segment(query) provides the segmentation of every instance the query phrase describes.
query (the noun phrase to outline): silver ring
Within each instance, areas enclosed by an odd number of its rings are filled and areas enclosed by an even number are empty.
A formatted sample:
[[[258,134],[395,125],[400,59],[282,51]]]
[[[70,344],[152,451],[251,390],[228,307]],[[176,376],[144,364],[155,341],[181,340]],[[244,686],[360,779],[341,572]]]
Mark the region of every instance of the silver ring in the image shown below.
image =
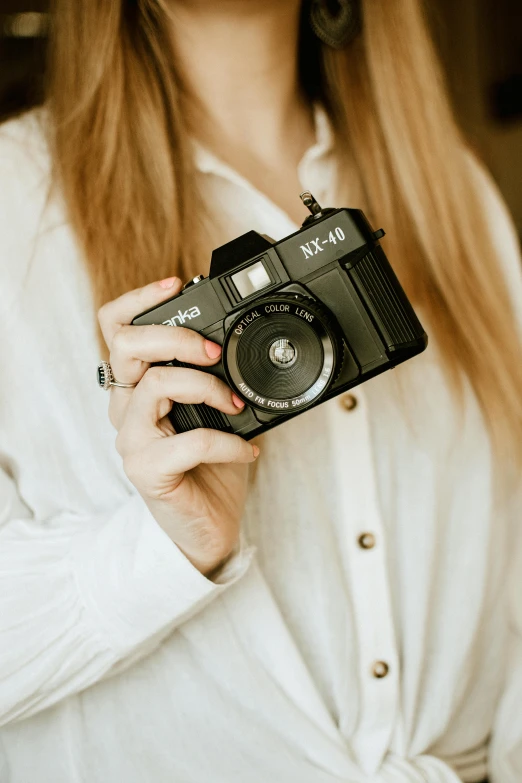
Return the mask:
[[[102,389],[107,390],[112,386],[115,386],[123,388],[133,388],[137,386],[137,383],[122,383],[115,381],[111,365],[105,361],[101,361],[97,368],[97,380],[98,384]]]

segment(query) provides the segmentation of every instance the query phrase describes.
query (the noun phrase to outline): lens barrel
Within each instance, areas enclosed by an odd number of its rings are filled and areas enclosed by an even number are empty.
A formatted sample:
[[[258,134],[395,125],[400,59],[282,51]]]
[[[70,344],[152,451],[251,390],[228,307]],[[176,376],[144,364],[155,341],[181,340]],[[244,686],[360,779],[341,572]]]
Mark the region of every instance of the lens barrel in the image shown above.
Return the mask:
[[[223,351],[224,366],[228,381],[242,399],[254,408],[271,413],[288,413],[302,409],[317,401],[325,392],[336,376],[343,354],[343,344],[333,316],[326,308],[310,298],[295,294],[281,294],[258,300],[239,315],[229,328],[225,339]]]

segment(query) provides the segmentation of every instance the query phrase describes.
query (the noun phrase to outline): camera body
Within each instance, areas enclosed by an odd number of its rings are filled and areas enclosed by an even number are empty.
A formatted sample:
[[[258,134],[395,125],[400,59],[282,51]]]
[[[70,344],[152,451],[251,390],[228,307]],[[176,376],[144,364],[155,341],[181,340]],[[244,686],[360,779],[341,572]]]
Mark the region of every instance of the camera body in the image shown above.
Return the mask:
[[[425,350],[428,338],[388,261],[379,242],[384,230],[373,231],[361,209],[322,209],[308,192],[300,196],[311,212],[300,230],[276,243],[252,230],[212,252],[209,276],[193,278],[177,296],[135,317],[133,325],[165,324],[193,329],[222,346],[221,362],[211,368],[196,368],[221,377],[246,404],[242,412],[230,417],[204,404],[174,404],[169,416],[177,433],[203,427],[239,434],[247,440],[391,368]],[[192,366],[173,361],[169,365]]]

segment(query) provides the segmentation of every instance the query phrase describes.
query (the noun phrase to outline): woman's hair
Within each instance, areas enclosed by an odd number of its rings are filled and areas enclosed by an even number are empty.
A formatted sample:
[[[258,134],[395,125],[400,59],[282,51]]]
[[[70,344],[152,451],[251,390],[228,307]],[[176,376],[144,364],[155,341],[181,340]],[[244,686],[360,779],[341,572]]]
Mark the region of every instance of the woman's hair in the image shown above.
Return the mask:
[[[341,171],[349,172],[350,188],[370,219],[387,229],[385,249],[409,296],[421,310],[439,346],[457,395],[464,373],[474,390],[497,447],[519,447],[522,428],[522,365],[508,293],[485,219],[482,193],[477,192],[464,142],[453,118],[440,68],[418,0],[362,0],[363,32],[344,50],[336,51],[318,44],[302,23],[300,47],[303,87],[312,99],[321,100],[331,119]],[[127,290],[175,274],[186,278],[197,271],[198,240],[205,224],[201,199],[197,191],[183,105],[186,93],[169,34],[168,0],[56,0],[50,62],[49,101],[55,174],[64,193],[71,221],[85,254],[96,300],[100,305]]]

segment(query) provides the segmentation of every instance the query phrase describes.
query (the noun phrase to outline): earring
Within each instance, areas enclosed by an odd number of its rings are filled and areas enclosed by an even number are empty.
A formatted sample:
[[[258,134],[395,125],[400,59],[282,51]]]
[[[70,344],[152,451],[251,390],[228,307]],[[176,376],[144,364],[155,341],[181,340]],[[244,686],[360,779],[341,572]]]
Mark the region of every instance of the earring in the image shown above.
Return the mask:
[[[312,0],[309,15],[310,25],[315,35],[325,44],[335,49],[342,49],[356,37],[361,28],[360,0]]]

